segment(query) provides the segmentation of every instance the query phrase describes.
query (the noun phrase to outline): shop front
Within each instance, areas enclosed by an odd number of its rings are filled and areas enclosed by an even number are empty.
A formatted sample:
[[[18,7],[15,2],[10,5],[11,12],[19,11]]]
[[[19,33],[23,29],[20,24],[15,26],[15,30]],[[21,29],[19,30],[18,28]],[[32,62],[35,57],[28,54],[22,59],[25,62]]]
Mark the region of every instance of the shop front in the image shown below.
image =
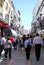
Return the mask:
[[[1,37],[4,33],[4,28],[7,28],[9,26],[8,23],[1,19],[0,20],[0,35]]]

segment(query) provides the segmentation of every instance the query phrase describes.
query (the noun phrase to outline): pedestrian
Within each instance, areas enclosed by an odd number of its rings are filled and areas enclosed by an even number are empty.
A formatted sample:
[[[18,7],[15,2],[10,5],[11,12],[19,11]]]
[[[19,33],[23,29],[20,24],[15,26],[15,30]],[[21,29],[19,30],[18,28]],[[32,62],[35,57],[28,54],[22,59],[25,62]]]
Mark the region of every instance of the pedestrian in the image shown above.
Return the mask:
[[[6,44],[6,39],[4,35],[1,37],[0,48],[0,56],[1,58],[1,54],[4,48],[5,42]]]
[[[1,35],[0,37],[0,58],[1,56]]]
[[[18,36],[16,39],[16,47],[18,51],[20,47],[20,38]]]
[[[36,59],[38,62],[40,58],[41,48],[43,45],[43,41],[41,37],[40,37],[38,33],[37,33],[33,40],[33,44],[35,47],[35,51]]]
[[[7,58],[7,54],[9,53],[9,59],[11,59],[11,51],[12,45],[11,47],[12,43],[11,40],[9,38],[8,36],[4,47],[5,51],[5,58]]]
[[[14,38],[13,43],[14,50],[18,49],[17,48],[16,38]]]
[[[23,48],[23,39],[21,37],[21,48]]]
[[[30,56],[30,51],[32,46],[30,45],[29,41],[29,37],[26,37],[26,39],[24,43],[26,54],[26,59],[28,62],[29,64]]]
[[[20,38],[20,44],[21,50],[23,47],[23,40],[24,39]]]

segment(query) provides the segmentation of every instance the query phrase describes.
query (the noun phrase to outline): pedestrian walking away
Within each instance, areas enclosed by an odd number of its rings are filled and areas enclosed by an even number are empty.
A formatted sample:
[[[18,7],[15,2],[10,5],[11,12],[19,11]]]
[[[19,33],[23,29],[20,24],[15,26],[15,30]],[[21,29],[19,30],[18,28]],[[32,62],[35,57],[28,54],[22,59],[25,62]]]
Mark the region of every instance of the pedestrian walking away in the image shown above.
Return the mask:
[[[37,33],[33,40],[33,45],[35,46],[35,50],[36,60],[39,61],[41,52],[41,48],[43,45],[43,41],[41,37],[40,37],[38,33]]]
[[[29,65],[30,55],[30,51],[32,47],[29,42],[29,37],[26,37],[26,39],[24,43],[26,55],[26,59]]]

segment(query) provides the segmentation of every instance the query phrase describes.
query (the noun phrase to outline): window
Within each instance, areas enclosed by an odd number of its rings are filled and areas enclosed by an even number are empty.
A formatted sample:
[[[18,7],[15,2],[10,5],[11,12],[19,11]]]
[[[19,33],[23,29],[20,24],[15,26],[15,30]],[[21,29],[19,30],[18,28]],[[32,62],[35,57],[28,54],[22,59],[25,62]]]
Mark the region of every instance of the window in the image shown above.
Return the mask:
[[[9,14],[11,10],[9,6],[8,9]]]
[[[16,18],[16,16],[14,15],[15,20]]]
[[[43,8],[43,6],[41,6],[40,11],[41,12]]]
[[[20,21],[21,20],[19,16],[18,20]]]
[[[3,16],[2,12],[1,14],[0,12],[0,16]]]
[[[2,7],[2,4],[0,2],[0,7]]]
[[[44,2],[43,0],[42,6],[44,6]]]
[[[5,4],[6,10],[8,7],[8,3],[6,1]]]
[[[9,15],[7,13],[5,16],[5,19],[8,23],[9,21]]]
[[[19,15],[20,15],[20,11],[18,10]]]

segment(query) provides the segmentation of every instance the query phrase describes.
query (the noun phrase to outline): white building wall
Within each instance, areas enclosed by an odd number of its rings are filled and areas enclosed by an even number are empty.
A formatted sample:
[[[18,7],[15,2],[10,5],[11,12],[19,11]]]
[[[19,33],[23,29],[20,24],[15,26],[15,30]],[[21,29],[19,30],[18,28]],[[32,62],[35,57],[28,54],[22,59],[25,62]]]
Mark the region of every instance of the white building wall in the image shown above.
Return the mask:
[[[40,7],[41,4],[43,0],[38,0],[37,5],[34,7],[33,12],[33,16],[35,17],[39,7]]]
[[[9,26],[12,25],[10,24],[11,23],[11,19],[13,19],[13,22],[12,23],[14,22],[14,23],[16,23],[17,26],[19,26],[20,25],[19,31],[21,31],[21,28],[22,28],[22,21],[21,20],[20,21],[18,19],[21,16],[19,15],[18,10],[12,8],[14,8],[14,4],[11,2],[11,0],[5,0],[4,4],[3,4],[3,8],[2,7],[1,12],[3,14],[3,17],[5,21],[8,22]],[[16,16],[16,21],[14,17],[14,15]],[[6,15],[8,15],[8,17]],[[12,18],[11,18],[12,15]],[[2,11],[4,11],[2,12]],[[10,19],[8,20],[8,19]],[[3,10],[2,9],[3,9]],[[7,17],[7,18],[6,18]],[[15,25],[14,26],[15,26]]]

